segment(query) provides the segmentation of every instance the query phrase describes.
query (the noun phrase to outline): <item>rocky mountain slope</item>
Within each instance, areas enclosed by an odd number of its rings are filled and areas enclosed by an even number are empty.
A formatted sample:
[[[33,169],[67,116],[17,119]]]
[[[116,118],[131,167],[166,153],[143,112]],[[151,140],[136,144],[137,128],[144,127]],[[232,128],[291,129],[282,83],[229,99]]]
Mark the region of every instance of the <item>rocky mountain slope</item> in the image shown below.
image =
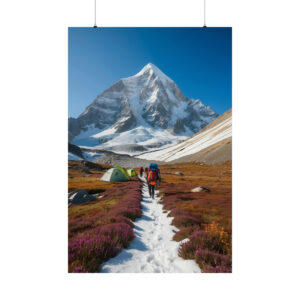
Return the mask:
[[[174,81],[167,76],[153,64],[149,63],[136,75],[122,79],[100,94],[85,110],[78,118],[69,118],[69,139],[73,144],[111,150],[120,153],[141,152],[177,142],[186,138],[197,132],[215,119],[217,115],[210,107],[206,106],[199,100],[190,99],[184,96]]]

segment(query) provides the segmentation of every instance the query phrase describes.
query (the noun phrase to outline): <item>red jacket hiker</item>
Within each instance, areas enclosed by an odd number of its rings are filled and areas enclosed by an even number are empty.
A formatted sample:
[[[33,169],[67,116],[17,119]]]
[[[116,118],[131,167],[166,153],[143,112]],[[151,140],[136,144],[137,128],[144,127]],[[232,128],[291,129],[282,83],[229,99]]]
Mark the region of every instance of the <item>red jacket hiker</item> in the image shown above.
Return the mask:
[[[144,168],[141,166],[139,170],[140,176],[141,178],[143,176]]]
[[[158,178],[158,172],[156,169],[155,171],[150,169],[148,172],[147,179],[148,184],[151,185],[155,185]]]
[[[155,192],[154,192],[157,181],[160,181],[160,176],[158,167],[157,169],[151,169],[149,168],[146,173],[147,175],[146,179],[147,179],[148,186],[149,190],[149,194],[152,199],[154,199],[154,196]]]

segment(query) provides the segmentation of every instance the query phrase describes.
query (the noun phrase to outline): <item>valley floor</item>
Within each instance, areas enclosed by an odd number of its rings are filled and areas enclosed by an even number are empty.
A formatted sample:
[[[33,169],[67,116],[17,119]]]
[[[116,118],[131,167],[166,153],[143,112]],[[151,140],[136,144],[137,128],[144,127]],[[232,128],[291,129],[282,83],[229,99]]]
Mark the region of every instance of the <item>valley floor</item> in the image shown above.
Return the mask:
[[[147,273],[147,272],[166,273],[201,272],[200,268],[194,260],[185,260],[178,256],[178,250],[181,243],[172,240],[174,233],[178,229],[171,224],[173,218],[167,217],[167,212],[163,212],[163,205],[159,203],[160,198],[157,193],[154,200],[150,198],[147,185],[144,183],[142,191],[143,196],[142,203],[142,209],[143,213],[142,217],[136,220],[134,228],[134,232],[136,237],[127,249],[123,249],[117,256],[109,260],[102,265],[101,272],[124,273],[142,272]]]
[[[232,221],[232,190],[232,166],[230,161],[217,165],[208,165],[198,162],[159,165],[162,179],[155,199],[150,199],[146,183],[133,176],[130,181],[122,182],[108,182],[99,180],[111,166],[84,161],[69,161],[69,193],[82,191],[95,198],[93,201],[75,202],[70,197],[68,200],[69,272],[75,273],[87,272],[91,273],[106,272],[173,272],[232,273]]]

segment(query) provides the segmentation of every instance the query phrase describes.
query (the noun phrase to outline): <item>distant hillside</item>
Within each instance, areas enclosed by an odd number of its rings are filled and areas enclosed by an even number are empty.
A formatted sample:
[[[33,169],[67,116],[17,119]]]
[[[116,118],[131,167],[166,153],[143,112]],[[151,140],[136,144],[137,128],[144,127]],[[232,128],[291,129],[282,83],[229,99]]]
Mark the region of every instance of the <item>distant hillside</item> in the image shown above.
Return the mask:
[[[173,146],[168,147],[164,149],[145,153],[135,157],[150,160],[152,159],[167,162],[184,162],[201,161],[210,164],[217,164],[226,161],[232,160],[232,110],[230,109],[197,133],[188,139]]]

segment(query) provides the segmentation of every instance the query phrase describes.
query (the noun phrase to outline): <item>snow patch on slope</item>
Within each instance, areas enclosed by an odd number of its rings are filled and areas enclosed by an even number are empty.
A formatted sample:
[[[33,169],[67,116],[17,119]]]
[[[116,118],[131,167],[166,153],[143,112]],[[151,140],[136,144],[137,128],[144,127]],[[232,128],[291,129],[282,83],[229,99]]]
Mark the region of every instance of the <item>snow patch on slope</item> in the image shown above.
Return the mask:
[[[69,136],[73,144],[80,146],[96,147],[106,149],[110,146],[114,146],[127,145],[135,144],[141,146],[149,145],[149,149],[145,149],[135,154],[154,149],[152,144],[157,144],[157,148],[180,141],[185,138],[191,136],[216,118],[217,114],[199,100],[190,99],[184,96],[173,80],[172,80],[154,65],[149,63],[139,72],[135,75],[121,80],[114,84],[95,99],[77,119],[70,120],[69,131]],[[144,130],[145,134],[143,138],[140,133],[134,138],[134,133],[133,129],[140,131]]]
[[[120,146],[130,144],[134,144],[144,146],[147,151],[148,146],[150,150],[161,148],[162,146],[179,143],[178,142],[186,139],[190,135],[178,135],[176,136],[172,134],[167,130],[156,129],[151,127],[139,126],[135,128],[124,132],[118,133],[116,131],[113,127],[111,127],[99,133],[93,134],[89,136],[89,134],[93,132],[93,128],[87,131],[86,135],[82,134],[74,140],[74,145],[82,145],[82,141],[86,145],[92,149],[109,149],[114,146]],[[142,151],[133,151],[130,153],[124,151],[125,154],[138,154],[146,151],[144,150]],[[118,153],[123,154],[123,151],[117,151]]]
[[[68,160],[77,160],[75,161],[80,160],[84,160],[82,158],[70,152],[68,152]]]
[[[92,151],[85,150],[81,150],[84,158],[82,158],[70,152],[68,152],[68,160],[84,160],[93,161],[99,158],[105,154],[103,153],[95,152],[91,150]]]
[[[201,131],[197,134],[193,136],[185,141],[173,146],[164,148],[164,149],[142,154],[135,157],[142,159],[157,160],[169,162],[182,157],[192,154],[196,153],[212,145],[232,136],[232,118],[230,115],[230,118],[226,119],[215,126],[206,130]]]

